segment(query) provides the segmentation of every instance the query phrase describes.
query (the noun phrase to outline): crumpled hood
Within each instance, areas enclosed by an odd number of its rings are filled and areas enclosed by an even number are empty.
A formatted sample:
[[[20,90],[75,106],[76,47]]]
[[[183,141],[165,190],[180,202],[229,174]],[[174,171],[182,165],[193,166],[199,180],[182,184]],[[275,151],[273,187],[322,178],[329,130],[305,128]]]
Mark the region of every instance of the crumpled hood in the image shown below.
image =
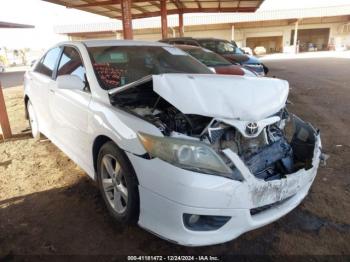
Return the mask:
[[[184,114],[194,114],[224,119],[238,119],[248,121],[257,121],[270,116],[276,113],[285,106],[289,91],[289,85],[287,81],[270,78],[256,78],[248,77],[207,74],[164,74],[160,75],[153,75],[153,90]]]

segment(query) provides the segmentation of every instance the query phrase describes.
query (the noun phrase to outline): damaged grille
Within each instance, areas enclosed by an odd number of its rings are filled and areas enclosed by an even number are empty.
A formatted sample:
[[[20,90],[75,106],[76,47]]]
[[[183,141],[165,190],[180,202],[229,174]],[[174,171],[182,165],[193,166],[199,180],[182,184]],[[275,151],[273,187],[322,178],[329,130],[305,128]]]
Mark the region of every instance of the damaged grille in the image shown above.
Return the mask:
[[[288,143],[285,138],[281,137],[279,140],[271,144],[265,146],[260,149],[260,151],[248,157],[246,157],[245,162],[247,166],[254,175],[258,178],[268,181],[276,179],[280,179],[285,173],[292,173],[293,165],[293,155],[291,147]]]
[[[276,207],[280,205],[281,205],[286,202],[293,197],[295,196],[293,195],[284,199],[271,204],[266,205],[259,207],[251,209],[250,208],[250,212],[251,216],[253,216],[265,211],[271,208]]]

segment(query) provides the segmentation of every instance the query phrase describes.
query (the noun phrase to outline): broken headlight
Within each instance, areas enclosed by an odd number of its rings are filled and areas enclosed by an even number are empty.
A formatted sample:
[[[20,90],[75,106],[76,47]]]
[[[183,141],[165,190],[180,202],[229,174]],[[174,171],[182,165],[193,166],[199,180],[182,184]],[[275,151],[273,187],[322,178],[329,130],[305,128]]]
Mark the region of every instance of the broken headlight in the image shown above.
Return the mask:
[[[231,177],[232,171],[224,162],[220,156],[210,147],[204,143],[185,139],[164,137],[159,137],[139,132],[138,134],[139,138],[145,149],[152,157],[157,157],[163,160],[181,168],[193,171],[210,174],[220,175],[228,177]]]

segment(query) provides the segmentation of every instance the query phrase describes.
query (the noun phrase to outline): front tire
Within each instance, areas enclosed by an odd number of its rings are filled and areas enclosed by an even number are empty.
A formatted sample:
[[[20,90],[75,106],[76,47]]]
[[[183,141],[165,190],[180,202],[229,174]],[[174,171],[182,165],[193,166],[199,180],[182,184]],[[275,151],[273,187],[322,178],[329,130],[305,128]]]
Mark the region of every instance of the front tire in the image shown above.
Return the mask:
[[[100,149],[97,162],[97,181],[103,198],[108,210],[116,221],[126,224],[133,224],[137,222],[139,215],[139,199],[138,184],[136,175],[125,153],[112,142],[107,142]]]
[[[265,75],[267,75],[269,71],[269,69],[266,65],[262,63],[263,68]]]

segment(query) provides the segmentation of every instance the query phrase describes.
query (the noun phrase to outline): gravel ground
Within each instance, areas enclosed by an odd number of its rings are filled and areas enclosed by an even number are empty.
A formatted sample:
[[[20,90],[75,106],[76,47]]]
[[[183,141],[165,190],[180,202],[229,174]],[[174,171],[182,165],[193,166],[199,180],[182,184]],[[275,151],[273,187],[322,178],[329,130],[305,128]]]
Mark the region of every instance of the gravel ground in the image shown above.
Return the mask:
[[[299,207],[281,219],[272,224],[245,234],[233,241],[215,246],[195,248],[182,247],[166,242],[136,226],[124,228],[114,222],[109,216],[96,187],[81,170],[52,144],[46,140],[35,142],[28,137],[24,137],[0,143],[0,257],[13,254],[49,254],[71,254],[155,255],[159,254],[196,255],[204,254],[211,255],[243,254],[254,255],[350,255],[350,177],[348,173],[350,169],[350,102],[350,60],[337,58],[313,58],[315,59],[282,60],[264,61],[270,68],[270,75],[289,80],[291,87],[290,99],[293,103],[289,109],[321,129],[324,151],[331,156],[325,168],[321,168],[309,194]],[[12,126],[16,133],[26,132],[27,124],[23,118],[22,92],[20,88],[4,89]]]

